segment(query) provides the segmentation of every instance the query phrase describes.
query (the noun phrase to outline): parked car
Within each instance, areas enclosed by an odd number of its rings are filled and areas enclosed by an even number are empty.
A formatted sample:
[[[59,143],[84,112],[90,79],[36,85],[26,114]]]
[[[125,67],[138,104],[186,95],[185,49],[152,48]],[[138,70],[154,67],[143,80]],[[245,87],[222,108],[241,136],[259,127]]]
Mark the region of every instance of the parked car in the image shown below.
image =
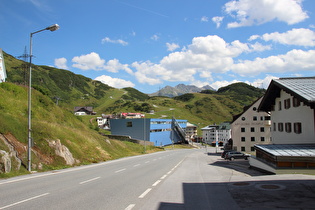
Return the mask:
[[[225,158],[226,154],[226,153],[230,152],[234,152],[234,150],[224,150],[221,154],[221,158]]]
[[[229,151],[231,152],[227,152],[225,156],[225,159],[233,160],[236,159],[243,159],[247,160],[249,156],[251,155],[240,152],[234,151]]]

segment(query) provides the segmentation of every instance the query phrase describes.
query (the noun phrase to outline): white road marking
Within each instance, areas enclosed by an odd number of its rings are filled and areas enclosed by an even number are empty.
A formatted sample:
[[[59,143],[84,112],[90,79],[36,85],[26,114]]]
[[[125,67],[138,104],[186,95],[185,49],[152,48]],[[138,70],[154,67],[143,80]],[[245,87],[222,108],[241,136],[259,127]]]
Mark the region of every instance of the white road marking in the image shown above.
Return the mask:
[[[135,167],[140,166],[142,164],[137,164],[135,165],[133,166]]]
[[[122,169],[114,172],[117,173],[122,172],[123,171],[127,169],[124,169],[126,168]]]
[[[167,175],[165,175],[160,178],[161,179],[163,179],[167,177]]]
[[[151,186],[157,186],[161,181],[162,180],[158,180]]]
[[[83,184],[89,182],[99,179],[101,177],[97,177],[84,181],[83,181],[78,184]]]
[[[126,210],[130,210],[134,208],[135,204],[131,204],[126,208],[124,209]]]
[[[151,161],[147,161],[144,163],[149,163]]]
[[[140,198],[144,198],[152,189],[153,188],[149,188],[138,197]]]
[[[12,204],[6,206],[0,207],[0,209],[4,209],[17,205],[31,200],[44,196],[48,195],[50,193],[45,193],[43,194],[29,198]]]

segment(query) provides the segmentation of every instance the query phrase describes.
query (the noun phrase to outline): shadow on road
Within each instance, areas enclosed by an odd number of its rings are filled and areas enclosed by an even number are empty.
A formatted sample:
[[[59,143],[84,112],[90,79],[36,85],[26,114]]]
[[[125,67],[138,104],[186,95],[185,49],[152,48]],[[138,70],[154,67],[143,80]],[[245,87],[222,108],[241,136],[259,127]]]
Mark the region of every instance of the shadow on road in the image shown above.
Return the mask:
[[[315,180],[272,180],[268,181],[250,181],[234,182],[212,183],[183,183],[183,191],[184,203],[171,203],[161,202],[158,209],[161,210],[194,209],[202,210],[203,209],[280,209],[314,209],[315,203]]]
[[[247,160],[237,160],[231,161],[222,159],[214,162],[208,165],[222,167],[235,170],[239,172],[241,172],[251,176],[257,176],[266,175],[270,175],[266,172],[265,172],[260,171],[250,168],[249,161]]]

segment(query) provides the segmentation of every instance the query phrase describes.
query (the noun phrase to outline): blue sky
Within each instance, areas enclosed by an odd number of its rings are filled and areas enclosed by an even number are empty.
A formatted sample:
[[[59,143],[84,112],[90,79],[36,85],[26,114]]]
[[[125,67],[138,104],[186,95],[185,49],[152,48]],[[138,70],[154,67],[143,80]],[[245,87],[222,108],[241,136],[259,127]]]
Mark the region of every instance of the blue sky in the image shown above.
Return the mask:
[[[68,70],[105,83],[115,88],[132,87],[144,93],[153,93],[166,86],[175,86],[179,84],[202,86],[209,85],[216,89],[235,82],[245,82],[254,86],[267,88],[271,79],[280,77],[315,76],[315,0],[309,0],[204,0],[185,1],[179,0],[57,0],[2,0],[0,8],[0,48],[14,56],[22,55],[26,46],[29,53],[29,37],[31,33],[56,23],[60,25],[60,29],[54,32],[44,31],[33,35],[33,64],[46,65]]]

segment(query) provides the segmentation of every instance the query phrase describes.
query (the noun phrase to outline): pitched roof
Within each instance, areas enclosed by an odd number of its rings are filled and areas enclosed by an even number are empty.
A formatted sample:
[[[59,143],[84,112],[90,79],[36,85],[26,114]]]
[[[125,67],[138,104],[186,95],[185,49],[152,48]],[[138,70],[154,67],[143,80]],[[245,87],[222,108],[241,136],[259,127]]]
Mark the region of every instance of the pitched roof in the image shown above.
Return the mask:
[[[260,104],[258,108],[259,111],[271,111],[272,107],[274,105],[276,97],[280,97],[280,91],[283,90],[289,94],[299,99],[300,101],[309,106],[313,109],[315,109],[315,77],[296,77],[294,78],[282,78],[274,80],[272,80]]]

